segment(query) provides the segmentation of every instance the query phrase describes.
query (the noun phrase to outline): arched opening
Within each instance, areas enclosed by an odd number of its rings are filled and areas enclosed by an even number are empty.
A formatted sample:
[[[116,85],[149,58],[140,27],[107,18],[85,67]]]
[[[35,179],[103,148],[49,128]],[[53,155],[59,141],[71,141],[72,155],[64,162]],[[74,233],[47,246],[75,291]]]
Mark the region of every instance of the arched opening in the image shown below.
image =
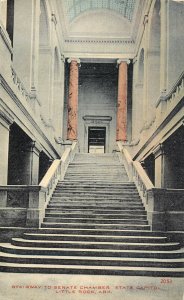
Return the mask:
[[[147,95],[148,107],[148,111],[154,111],[155,105],[160,95],[160,36],[161,32],[160,11],[160,1],[156,0],[153,9],[152,16],[150,24],[149,39],[148,53],[147,78]],[[153,115],[149,114],[148,118],[148,122],[154,117]]]

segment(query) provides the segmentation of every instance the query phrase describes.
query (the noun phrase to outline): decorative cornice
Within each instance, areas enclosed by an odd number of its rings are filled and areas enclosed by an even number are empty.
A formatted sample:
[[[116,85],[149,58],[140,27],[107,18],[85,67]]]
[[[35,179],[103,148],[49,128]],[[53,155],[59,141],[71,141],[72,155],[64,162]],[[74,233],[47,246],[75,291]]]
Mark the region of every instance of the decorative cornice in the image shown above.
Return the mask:
[[[108,116],[83,116],[83,120],[87,121],[90,120],[96,120],[107,121],[111,121],[112,119],[112,117]]]
[[[70,39],[65,39],[65,43],[80,43],[97,44],[135,44],[134,40],[118,40],[120,39],[112,40],[108,39],[110,40],[105,39],[107,40],[101,39],[76,39],[72,38]]]

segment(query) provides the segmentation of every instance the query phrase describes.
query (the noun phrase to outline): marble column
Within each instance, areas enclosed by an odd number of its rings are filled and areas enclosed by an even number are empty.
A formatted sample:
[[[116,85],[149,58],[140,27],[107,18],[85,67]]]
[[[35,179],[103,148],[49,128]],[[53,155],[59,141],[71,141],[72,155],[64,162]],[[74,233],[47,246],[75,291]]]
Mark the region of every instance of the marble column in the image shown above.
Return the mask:
[[[79,66],[80,60],[78,59],[69,59],[68,61],[70,64],[70,70],[69,85],[69,89],[68,108],[68,115],[67,134],[67,139],[70,140],[77,140],[77,134],[78,114],[78,86],[79,70]]]
[[[0,176],[0,185],[7,185],[8,173],[8,161],[9,143],[9,134],[10,126],[13,122],[13,118],[9,115],[0,110],[0,171],[1,169]]]
[[[119,67],[118,84],[118,94],[117,113],[117,119],[116,136],[116,140],[119,141],[124,141],[124,143],[127,139],[127,82],[128,78],[127,73],[127,64],[131,61],[127,60],[118,60]]]

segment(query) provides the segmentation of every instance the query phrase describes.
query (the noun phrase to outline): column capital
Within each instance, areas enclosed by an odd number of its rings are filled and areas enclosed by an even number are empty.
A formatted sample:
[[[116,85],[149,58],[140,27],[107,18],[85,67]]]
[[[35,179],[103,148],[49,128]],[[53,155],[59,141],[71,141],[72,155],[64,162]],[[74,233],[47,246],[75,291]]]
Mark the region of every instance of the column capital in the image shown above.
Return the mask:
[[[78,62],[76,63],[80,65],[80,61],[81,62],[79,58],[68,58],[67,62],[70,63],[73,61],[74,61]]]
[[[159,157],[160,156],[165,154],[164,147],[165,146],[161,143],[157,145],[153,150],[153,154],[155,158],[155,159]]]
[[[34,152],[38,157],[40,153],[42,151],[42,147],[41,146],[38,142],[34,141],[31,141],[27,149],[29,151]]]
[[[117,61],[117,65],[119,65],[123,62],[127,62],[125,63],[130,64],[130,59],[125,59],[127,58],[123,59],[118,59]]]

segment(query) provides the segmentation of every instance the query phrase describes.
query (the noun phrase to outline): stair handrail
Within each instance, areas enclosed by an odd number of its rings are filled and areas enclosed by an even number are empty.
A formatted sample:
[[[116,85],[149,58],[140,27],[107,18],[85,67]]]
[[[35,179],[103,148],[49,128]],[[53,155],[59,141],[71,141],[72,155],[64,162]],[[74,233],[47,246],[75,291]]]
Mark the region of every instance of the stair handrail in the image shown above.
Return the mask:
[[[54,176],[57,176],[57,174],[59,171],[61,163],[61,159],[56,159],[56,161],[55,159],[49,168],[41,181],[39,185],[40,186],[44,188],[47,188],[49,185]]]
[[[148,190],[152,189],[153,187],[154,189],[154,186],[150,179],[146,173],[144,169],[141,165],[141,163],[137,161],[133,161],[132,164],[133,162],[133,168],[134,176],[138,176],[140,180],[141,180],[143,184],[145,189]]]
[[[47,189],[47,191],[49,191],[53,189],[53,185],[56,185],[58,180],[61,179],[63,179],[67,168],[70,161],[72,161],[75,154],[77,150],[77,141],[74,141],[71,146],[66,149],[65,150],[61,158],[62,159],[57,159],[53,161],[53,162],[47,171],[45,175],[41,181],[39,185],[39,186]],[[56,184],[53,183],[57,182],[56,183]]]
[[[38,189],[29,192],[29,206],[27,212],[27,216],[26,225],[29,227],[40,227],[44,217],[45,209],[51,198],[55,188],[59,180],[63,180],[67,169],[70,162],[73,160],[74,156],[78,151],[78,144],[75,140],[70,147],[66,148],[61,158],[54,160],[43,178],[38,186],[36,186]]]
[[[141,198],[146,207],[147,203],[147,195],[148,191],[154,188],[156,188],[155,187],[148,176],[146,172],[139,161],[133,161],[131,156],[127,149],[123,146],[121,142],[117,142],[118,147],[121,154],[122,152],[123,156],[123,161],[130,181],[134,181],[135,183]]]

